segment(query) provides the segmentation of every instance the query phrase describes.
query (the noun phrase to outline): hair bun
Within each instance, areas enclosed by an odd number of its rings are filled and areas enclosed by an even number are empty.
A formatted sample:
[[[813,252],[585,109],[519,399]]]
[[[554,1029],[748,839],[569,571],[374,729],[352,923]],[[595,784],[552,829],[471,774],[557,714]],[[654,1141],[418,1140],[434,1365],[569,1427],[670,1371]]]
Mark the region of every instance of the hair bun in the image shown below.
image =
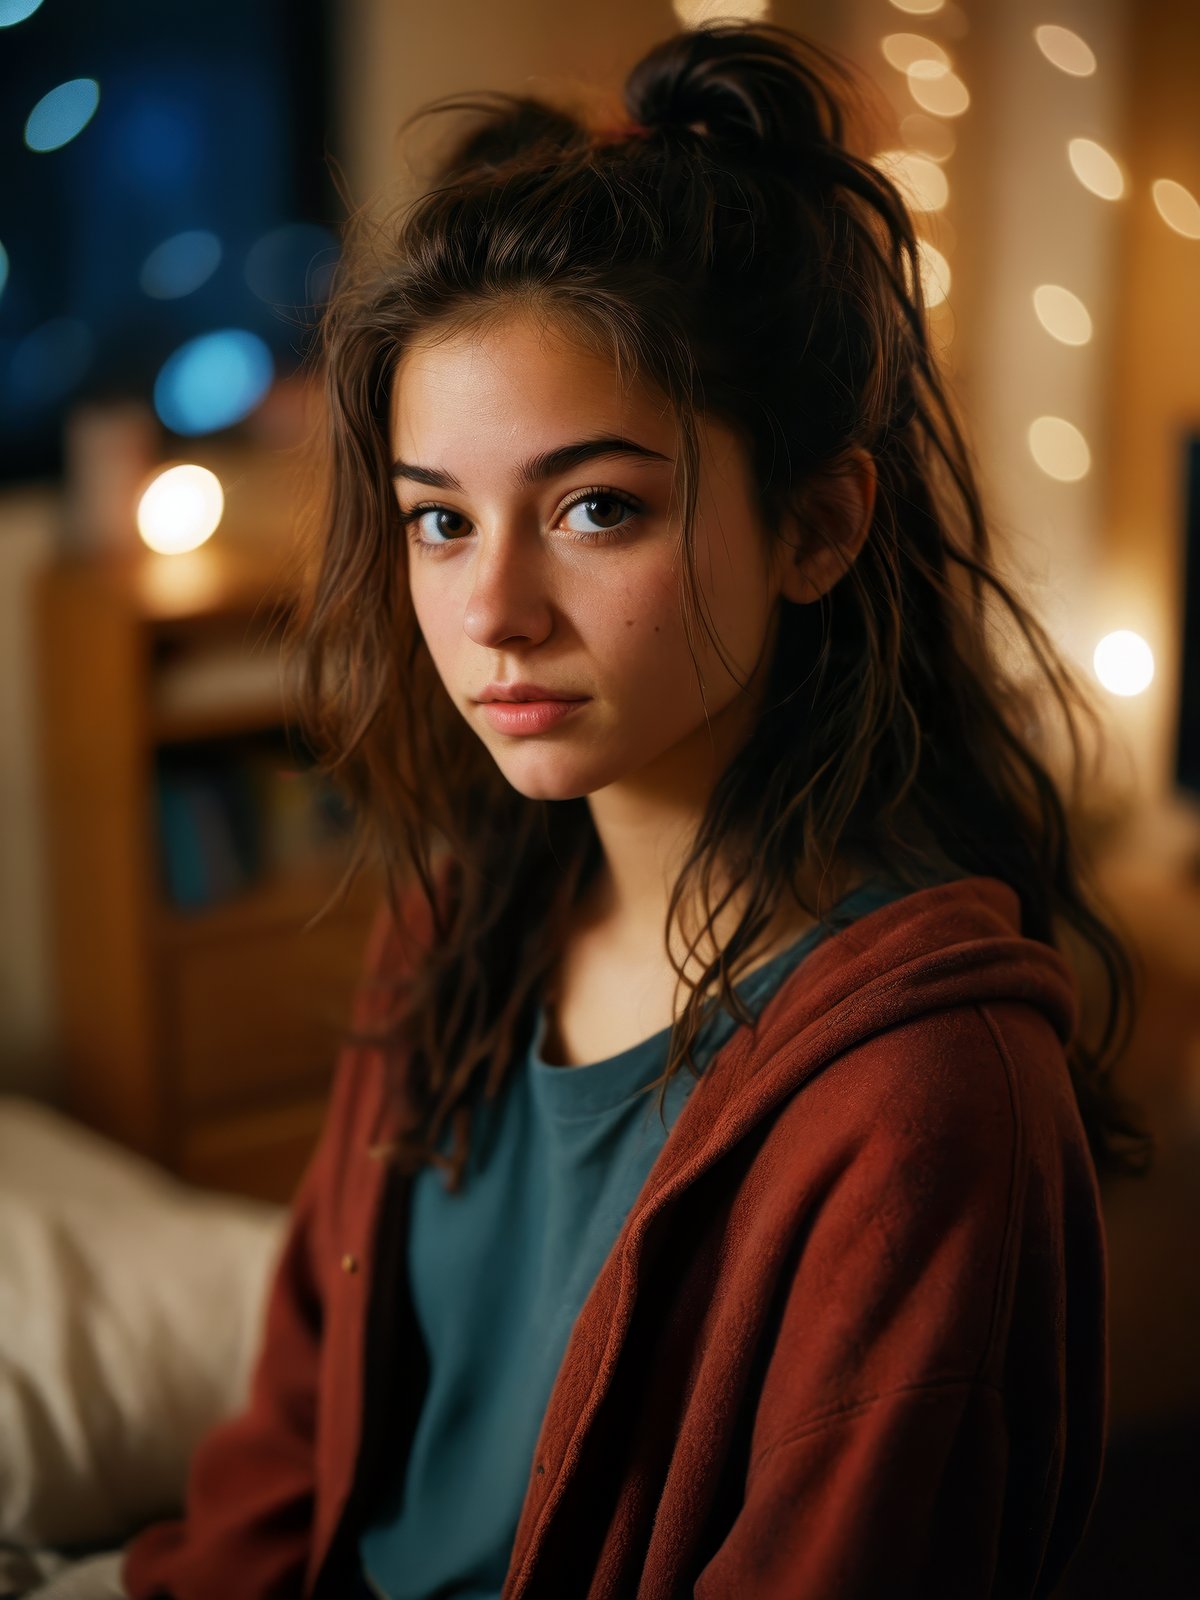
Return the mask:
[[[423,106],[401,126],[408,127],[412,121],[431,112],[471,112],[476,120],[457,130],[449,147],[443,150],[434,170],[438,182],[456,181],[476,172],[493,172],[509,162],[543,148],[550,157],[579,142],[583,136],[580,126],[570,115],[535,98],[496,90],[446,95]]]
[[[624,87],[624,105],[633,122],[652,129],[684,130],[719,141],[724,147],[796,153],[841,137],[841,113],[821,74],[840,75],[837,63],[787,29],[728,22],[677,33],[653,47],[630,71]],[[799,55],[797,46],[820,58],[821,72],[814,70]]]

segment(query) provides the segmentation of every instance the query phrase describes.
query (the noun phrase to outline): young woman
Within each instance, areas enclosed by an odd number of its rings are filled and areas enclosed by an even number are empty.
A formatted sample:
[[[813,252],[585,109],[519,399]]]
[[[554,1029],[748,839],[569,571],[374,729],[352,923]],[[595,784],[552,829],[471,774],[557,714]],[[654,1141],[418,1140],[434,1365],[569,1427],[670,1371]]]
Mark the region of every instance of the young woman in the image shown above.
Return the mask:
[[[1135,1170],[1147,1144],[1107,1081],[1131,971],[1121,943],[1087,902],[1065,805],[1038,752],[1047,708],[1089,709],[1050,641],[996,572],[969,462],[928,345],[916,237],[896,188],[850,144],[846,66],[782,28],[724,26],[672,36],[635,65],[624,90],[628,123],[600,129],[529,99],[477,98],[433,186],[385,227],[352,231],[325,327],[332,486],[304,625],[311,726],[364,819],[363,853],[383,861],[391,888],[320,1144],[294,1201],[249,1402],[195,1453],[183,1518],[147,1529],[129,1547],[123,1573],[132,1600],[326,1596],[755,1600],[1050,1595],[1083,1533],[1099,1480],[1106,1424],[1105,1259],[1097,1171]],[[1100,959],[1109,1001],[1100,1041],[1085,1042],[1064,933]],[[1003,612],[1039,676],[1001,666],[992,627]]]

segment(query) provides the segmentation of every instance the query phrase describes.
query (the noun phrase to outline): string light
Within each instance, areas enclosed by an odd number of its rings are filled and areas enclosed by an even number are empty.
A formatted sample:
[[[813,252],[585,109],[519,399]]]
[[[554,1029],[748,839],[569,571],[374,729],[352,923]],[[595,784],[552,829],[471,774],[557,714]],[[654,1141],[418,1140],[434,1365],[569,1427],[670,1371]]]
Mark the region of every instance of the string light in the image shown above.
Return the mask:
[[[1124,193],[1125,183],[1121,168],[1113,156],[1095,140],[1079,137],[1068,141],[1068,157],[1072,168],[1080,182],[1092,192],[1102,198],[1116,200]]]
[[[898,187],[910,209],[921,212],[931,212],[944,209],[949,197],[949,187],[947,179],[941,167],[927,157],[904,150],[889,150],[875,156],[875,163]]]
[[[1096,646],[1093,657],[1093,668],[1097,678],[1105,689],[1116,695],[1130,697],[1142,693],[1153,679],[1155,668],[1153,653],[1145,639],[1131,630],[1119,629],[1103,637]]]
[[[1185,238],[1200,239],[1200,204],[1192,193],[1181,184],[1170,179],[1157,179],[1152,185],[1152,196],[1157,210],[1169,227]]]
[[[900,72],[908,73],[914,64],[923,61],[930,61],[941,65],[948,70],[950,66],[949,57],[942,47],[925,36],[913,33],[897,33],[884,36],[881,41],[881,50],[888,63]]]
[[[137,511],[137,527],[143,542],[151,549],[162,554],[178,554],[195,550],[210,537],[220,522],[225,507],[221,482],[213,472],[197,464],[179,464],[159,472],[142,494]]]
[[[913,62],[907,71],[908,87],[912,98],[925,110],[936,116],[955,117],[966,111],[970,104],[970,95],[964,83],[948,66],[934,60],[922,59]]]
[[[1096,58],[1093,51],[1080,36],[1069,29],[1058,25],[1041,25],[1033,30],[1035,41],[1045,57],[1055,66],[1065,73],[1075,76],[1089,76],[1096,71]]]
[[[1029,448],[1037,464],[1048,476],[1064,482],[1077,481],[1090,471],[1091,459],[1090,450],[1085,437],[1077,427],[1066,419],[1051,415],[1044,415],[1035,419],[1029,426],[1028,435]]]
[[[1034,289],[1032,298],[1036,314],[1043,327],[1055,338],[1068,345],[1083,345],[1091,339],[1093,329],[1091,316],[1083,302],[1069,290],[1059,285],[1043,284]]]

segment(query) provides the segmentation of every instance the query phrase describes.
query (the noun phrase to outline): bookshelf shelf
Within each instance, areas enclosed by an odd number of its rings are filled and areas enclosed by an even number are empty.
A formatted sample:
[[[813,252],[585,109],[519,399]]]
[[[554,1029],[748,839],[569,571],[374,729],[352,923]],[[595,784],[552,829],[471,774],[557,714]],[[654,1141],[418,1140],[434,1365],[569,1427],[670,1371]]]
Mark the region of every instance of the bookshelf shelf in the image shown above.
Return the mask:
[[[178,950],[211,942],[222,942],[245,933],[257,933],[278,927],[291,928],[302,926],[321,912],[339,881],[345,863],[340,855],[291,873],[273,875],[224,902],[195,912],[167,906],[159,908],[158,933],[164,945]],[[367,915],[378,900],[378,890],[372,881],[360,879],[351,889],[344,904],[330,908],[330,917]]]
[[[279,702],[265,700],[226,708],[218,706],[178,712],[151,711],[150,736],[154,743],[160,745],[185,745],[243,733],[266,732],[283,725]]]
[[[191,556],[61,560],[43,573],[34,599],[41,705],[41,760],[52,907],[51,925],[67,1108],[82,1120],[194,1182],[277,1200],[288,1199],[310,1153],[379,889],[364,878],[314,923],[345,872],[346,842],[335,838],[308,849],[296,843],[305,797],[303,773],[273,812],[266,800],[260,826],[284,830],[269,850],[239,863],[243,876],[225,883],[203,870],[207,833],[166,833],[164,775],[186,768],[203,774],[255,760],[255,784],[290,745],[278,640],[297,593],[278,549],[222,548],[216,540]],[[181,839],[198,853],[192,879],[198,903],[181,903],[167,863],[178,860]],[[215,778],[209,812],[221,812]]]

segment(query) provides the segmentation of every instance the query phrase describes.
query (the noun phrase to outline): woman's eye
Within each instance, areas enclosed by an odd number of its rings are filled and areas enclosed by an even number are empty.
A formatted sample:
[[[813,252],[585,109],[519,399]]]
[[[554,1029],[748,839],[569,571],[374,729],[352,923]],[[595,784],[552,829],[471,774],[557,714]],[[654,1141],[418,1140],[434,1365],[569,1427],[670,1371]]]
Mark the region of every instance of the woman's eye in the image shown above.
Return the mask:
[[[461,528],[453,524],[462,524],[466,521],[457,513],[446,508],[436,507],[418,508],[404,518],[416,536],[423,542],[436,544],[452,538],[461,534]],[[441,526],[441,519],[447,519],[452,526]]]
[[[623,519],[632,514],[634,508],[626,501],[612,494],[593,494],[575,502],[568,508],[566,515],[573,515],[577,512],[583,513],[585,519],[581,525],[576,525],[573,531],[585,534],[615,530],[623,525]]]
[[[559,512],[555,526],[562,524],[582,542],[599,542],[620,536],[638,516],[640,508],[636,502],[618,492],[593,489],[580,494]],[[451,508],[425,504],[400,513],[413,545],[422,550],[442,548],[463,538],[471,526],[469,519]]]

